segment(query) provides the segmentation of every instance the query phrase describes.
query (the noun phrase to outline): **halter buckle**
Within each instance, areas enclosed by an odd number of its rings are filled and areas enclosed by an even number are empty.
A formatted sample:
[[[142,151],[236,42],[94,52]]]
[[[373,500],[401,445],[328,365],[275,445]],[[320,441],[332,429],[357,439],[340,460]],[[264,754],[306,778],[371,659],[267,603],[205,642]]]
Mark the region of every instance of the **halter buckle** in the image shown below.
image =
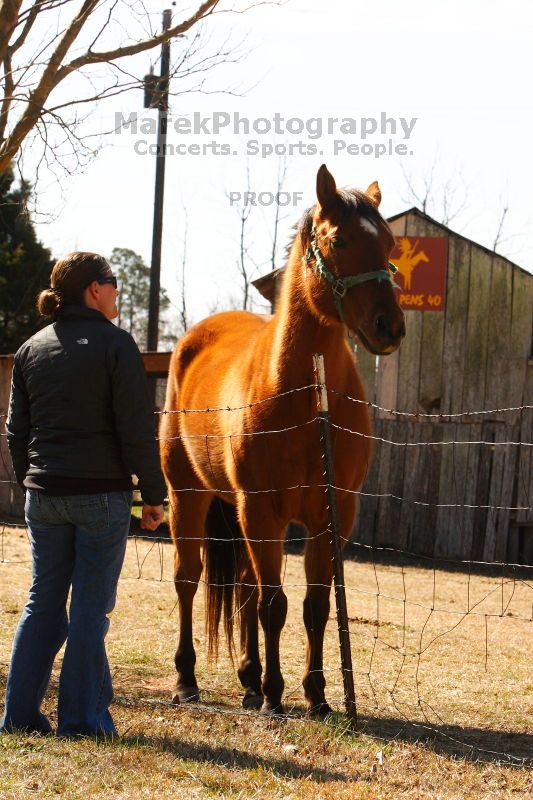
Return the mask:
[[[332,283],[332,290],[334,295],[340,299],[344,298],[347,292],[347,289],[342,279],[337,279],[333,285]]]

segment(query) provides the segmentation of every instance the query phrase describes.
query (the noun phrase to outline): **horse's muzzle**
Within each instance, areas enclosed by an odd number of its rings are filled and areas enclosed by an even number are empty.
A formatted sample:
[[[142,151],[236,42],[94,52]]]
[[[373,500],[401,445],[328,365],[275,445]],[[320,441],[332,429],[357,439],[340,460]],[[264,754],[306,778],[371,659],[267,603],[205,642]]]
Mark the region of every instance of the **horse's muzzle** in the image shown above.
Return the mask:
[[[394,345],[398,345],[406,333],[405,322],[403,314],[400,316],[396,315],[392,316],[385,314],[379,314],[374,321],[374,329],[376,337],[379,343],[385,346]]]
[[[372,327],[365,332],[362,328],[357,329],[357,334],[365,347],[368,351],[376,355],[387,355],[392,353],[399,347],[406,332],[403,312],[398,315],[389,315],[381,313],[375,317]]]

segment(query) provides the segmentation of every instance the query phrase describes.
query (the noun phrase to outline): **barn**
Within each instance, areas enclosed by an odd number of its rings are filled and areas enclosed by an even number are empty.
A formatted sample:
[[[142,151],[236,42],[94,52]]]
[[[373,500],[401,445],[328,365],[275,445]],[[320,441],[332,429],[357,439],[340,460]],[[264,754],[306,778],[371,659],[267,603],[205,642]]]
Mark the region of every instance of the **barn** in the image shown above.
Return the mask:
[[[446,559],[533,564],[533,487],[531,450],[533,419],[533,354],[532,349],[533,275],[507,259],[457,233],[414,207],[388,219],[398,243],[392,259],[399,268],[400,300],[406,316],[407,337],[399,350],[391,356],[376,358],[355,343],[356,358],[363,375],[372,412],[376,442],[374,458],[362,490],[360,510],[353,537],[358,544],[404,550],[422,555]],[[269,302],[275,302],[276,288],[283,273],[281,268],[258,279],[254,285]]]

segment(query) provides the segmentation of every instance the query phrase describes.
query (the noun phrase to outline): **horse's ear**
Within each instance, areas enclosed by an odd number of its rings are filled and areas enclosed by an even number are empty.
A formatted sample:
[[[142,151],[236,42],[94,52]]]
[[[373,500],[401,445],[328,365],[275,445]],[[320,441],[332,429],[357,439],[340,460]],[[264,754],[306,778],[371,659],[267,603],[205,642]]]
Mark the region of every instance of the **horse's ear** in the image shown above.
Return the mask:
[[[378,208],[381,202],[382,197],[380,188],[377,181],[375,181],[369,185],[365,193],[372,204],[376,208]]]
[[[322,164],[317,173],[316,189],[318,202],[323,211],[333,204],[337,196],[336,184],[334,178],[328,170],[325,164]]]

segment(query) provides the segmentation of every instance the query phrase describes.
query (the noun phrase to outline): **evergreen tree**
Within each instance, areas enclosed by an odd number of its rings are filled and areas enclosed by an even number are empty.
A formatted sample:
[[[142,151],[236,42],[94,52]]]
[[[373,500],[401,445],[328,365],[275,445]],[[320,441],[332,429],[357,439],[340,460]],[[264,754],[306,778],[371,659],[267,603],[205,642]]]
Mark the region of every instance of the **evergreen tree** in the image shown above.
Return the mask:
[[[35,307],[35,302],[38,292],[48,285],[52,264],[50,251],[41,244],[37,238],[33,225],[26,209],[27,202],[31,194],[31,185],[24,180],[19,187],[13,187],[14,179],[14,172],[10,169],[0,175],[0,353],[14,353],[21,344],[41,327],[43,322]]]
[[[115,269],[119,285],[118,307],[119,311],[118,325],[132,334],[141,350],[146,348],[149,302],[150,280],[150,269],[144,262],[141,256],[128,248],[114,248],[110,260]],[[161,288],[160,297],[160,322],[164,324],[164,313],[169,307],[169,300],[165,290]]]

